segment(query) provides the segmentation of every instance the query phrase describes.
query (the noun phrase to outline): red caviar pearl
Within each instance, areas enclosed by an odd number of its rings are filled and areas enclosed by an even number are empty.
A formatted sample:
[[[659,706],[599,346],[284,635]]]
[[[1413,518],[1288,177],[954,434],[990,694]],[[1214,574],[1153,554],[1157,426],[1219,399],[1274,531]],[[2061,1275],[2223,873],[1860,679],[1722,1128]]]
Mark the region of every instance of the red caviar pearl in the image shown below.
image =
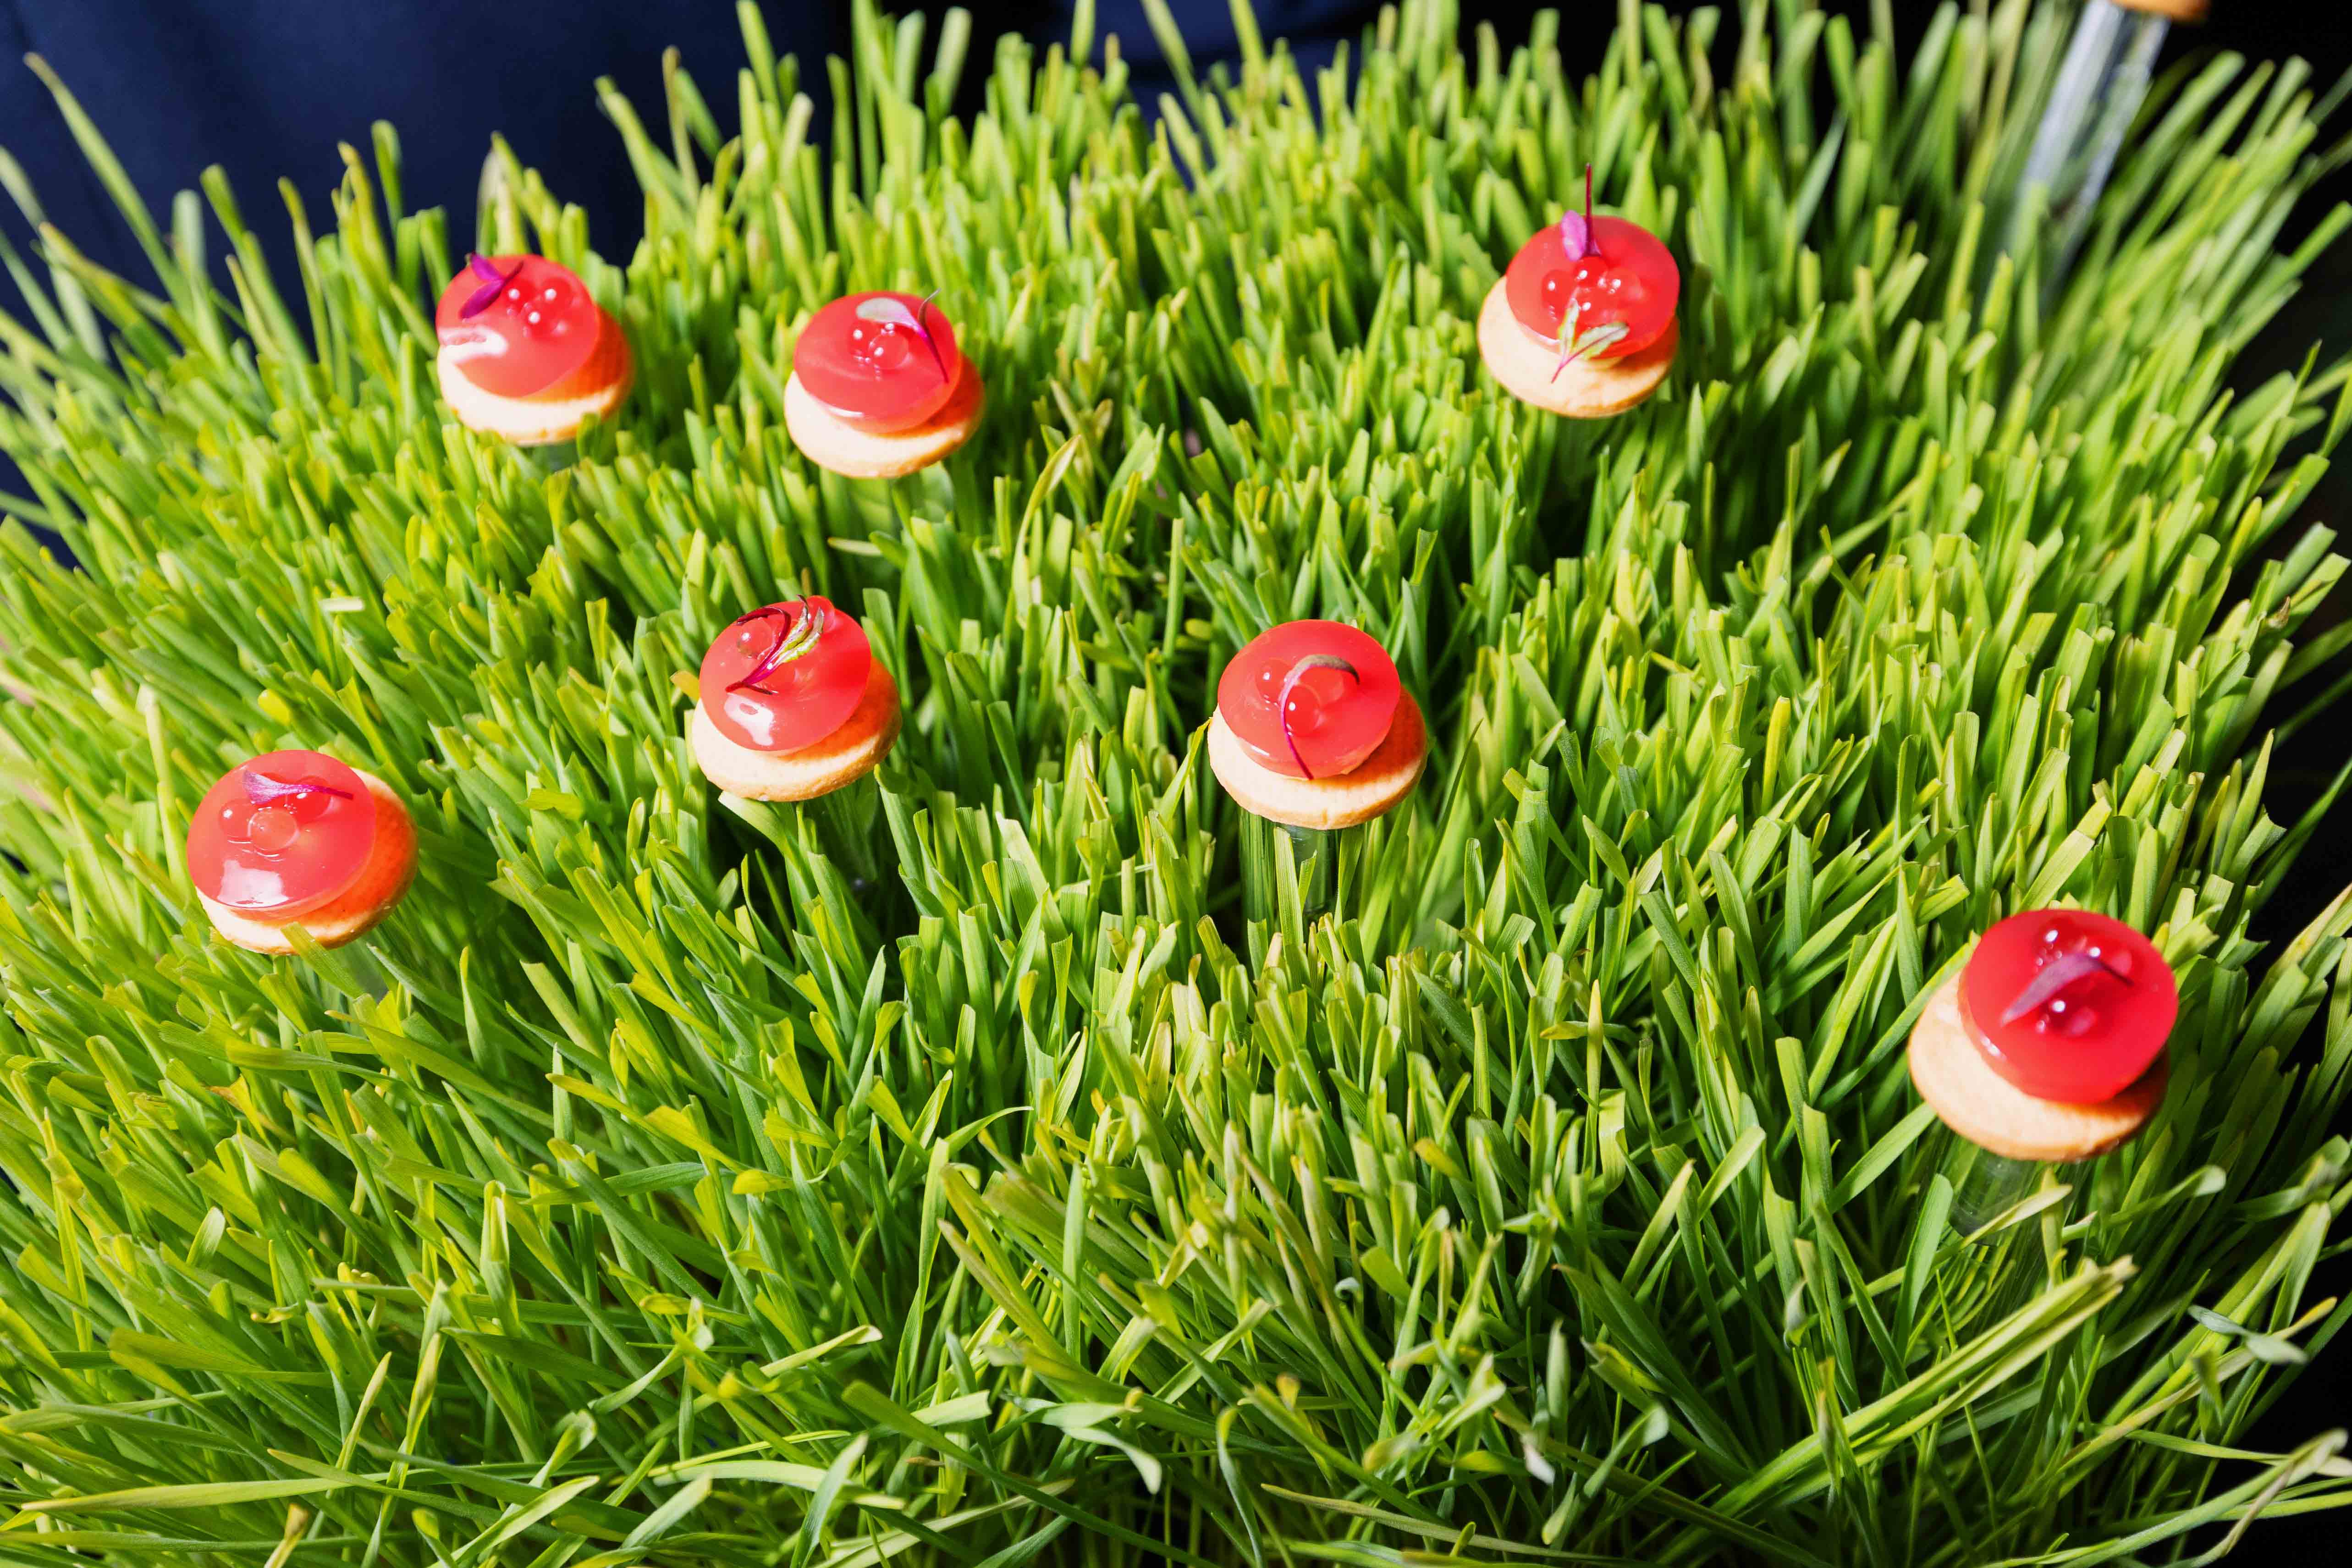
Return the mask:
[[[436,334],[443,348],[457,351],[465,378],[485,392],[504,397],[528,397],[555,385],[586,365],[610,325],[580,278],[565,267],[536,256],[505,256],[476,259],[509,279],[493,298],[468,315],[466,308],[489,284],[471,262],[450,281],[436,306]]]
[[[855,620],[819,595],[766,606],[730,623],[709,646],[699,669],[698,688],[702,706],[719,732],[737,744],[760,752],[786,753],[814,745],[840,727],[858,706],[868,681],[873,654],[866,633]],[[812,613],[824,617],[816,643],[805,652],[761,674],[762,663]]]
[[[838,298],[818,310],[801,332],[793,350],[793,371],[813,398],[861,429],[885,434],[922,425],[945,405],[965,370],[952,324],[937,306],[911,294],[872,291]],[[895,300],[921,324],[920,333],[898,322],[859,316],[859,306],[875,299]]]
[[[291,810],[280,803],[255,809],[247,822],[247,839],[255,850],[269,854],[278,854],[290,848],[299,836],[300,823]]]
[[[1256,763],[1285,777],[1321,779],[1344,774],[1361,765],[1387,736],[1400,698],[1401,684],[1394,663],[1378,642],[1358,628],[1329,621],[1306,620],[1279,624],[1249,642],[1224,668],[1217,689],[1217,711]],[[1299,677],[1289,692],[1287,739],[1280,703],[1282,689],[1296,669]],[[1325,665],[1299,668],[1301,661],[1318,657],[1342,659],[1355,671]]]
[[[233,768],[213,785],[191,819],[184,852],[191,882],[206,899],[247,915],[292,919],[319,907],[348,889],[367,864],[375,840],[376,802],[357,773],[344,763],[312,750],[283,750],[262,755]]]
[[[2142,1076],[2164,1049],[2178,1012],[2178,985],[2169,966],[2148,939],[2120,921],[2085,910],[2042,909],[2014,915],[1987,930],[1964,968],[1960,985],[1961,1012],[1975,1043],[1993,1070],[2023,1092],[2042,1100],[2090,1104],[2115,1097]]]
[[[1558,340],[1563,322],[1570,322],[1577,336],[1611,323],[1624,323],[1628,335],[1591,352],[1598,359],[1623,358],[1636,353],[1658,340],[1675,317],[1679,298],[1679,271],[1672,255],[1654,235],[1628,220],[1599,215],[1590,221],[1597,253],[1571,258],[1559,224],[1548,225],[1524,244],[1506,274],[1506,294],[1516,319],[1533,335],[1549,342]]]

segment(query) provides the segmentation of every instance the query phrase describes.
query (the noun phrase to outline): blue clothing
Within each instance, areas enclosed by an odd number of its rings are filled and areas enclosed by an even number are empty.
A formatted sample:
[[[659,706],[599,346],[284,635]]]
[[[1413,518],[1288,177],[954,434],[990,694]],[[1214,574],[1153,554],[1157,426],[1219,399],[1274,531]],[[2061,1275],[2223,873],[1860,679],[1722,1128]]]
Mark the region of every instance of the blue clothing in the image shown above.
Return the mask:
[[[406,206],[446,205],[462,240],[492,132],[501,132],[559,194],[589,211],[592,240],[607,254],[624,255],[641,228],[641,196],[593,85],[609,75],[652,127],[662,125],[661,56],[675,44],[714,110],[732,121],[735,71],[745,57],[732,3],[716,0],[680,5],[542,0],[352,0],[341,5],[280,0],[0,0],[0,141],[23,165],[52,222],[94,259],[145,283],[145,267],[107,194],[88,169],[50,96],[16,57],[40,53],[96,122],[160,222],[173,196],[216,162],[226,169],[247,223],[269,249],[273,270],[290,275],[293,255],[276,182],[291,178],[317,231],[332,228],[331,194],[342,175],[338,142],[368,151],[373,120],[390,120],[401,133]],[[843,46],[824,9],[809,5],[769,5],[766,23],[778,53],[799,53],[810,91],[824,94],[823,56]],[[0,227],[23,254],[29,232],[14,203],[0,199]]]
[[[367,151],[373,121],[389,120],[401,134],[405,206],[446,205],[461,236],[491,134],[500,131],[559,196],[588,211],[592,241],[606,256],[625,256],[641,230],[642,197],[593,86],[610,76],[658,137],[663,131],[661,54],[675,45],[722,128],[731,130],[742,42],[732,0],[657,5],[557,0],[0,0],[0,143],[24,166],[50,221],[96,261],[145,283],[144,262],[39,80],[13,62],[26,52],[42,55],[97,124],[160,222],[174,192],[194,187],[205,166],[220,163],[279,276],[291,275],[292,250],[276,183],[290,177],[317,231],[332,227],[330,194],[342,176],[338,142]],[[775,53],[798,55],[820,137],[832,127],[824,57],[847,51],[846,6],[772,0],[761,8]],[[1358,36],[1376,15],[1371,0],[1257,0],[1263,36],[1291,38],[1303,61],[1328,64],[1335,39]],[[977,110],[996,33],[1017,29],[1042,42],[1068,37],[1067,4],[977,5],[961,109]],[[1096,41],[1116,33],[1147,113],[1172,85],[1139,0],[1105,0],[1097,6]],[[1237,50],[1228,0],[1170,0],[1199,72]],[[13,203],[0,198],[0,233],[28,254],[31,231]],[[14,307],[14,287],[0,278],[0,302]]]

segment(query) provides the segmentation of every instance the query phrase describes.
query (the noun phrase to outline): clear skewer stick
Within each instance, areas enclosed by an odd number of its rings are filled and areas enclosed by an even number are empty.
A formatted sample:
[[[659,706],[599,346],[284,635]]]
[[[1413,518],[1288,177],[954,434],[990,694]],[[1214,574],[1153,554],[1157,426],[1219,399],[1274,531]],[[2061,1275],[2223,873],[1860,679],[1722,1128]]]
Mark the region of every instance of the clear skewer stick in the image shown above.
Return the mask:
[[[2021,198],[2039,189],[2042,202],[2017,201],[2012,211],[2007,248],[2013,254],[2023,249],[2028,224],[2040,223],[2050,235],[2045,289],[2054,295],[2068,270],[2130,126],[2145,99],[2156,59],[2170,26],[2167,17],[2101,0],[2091,0],[2083,9],[2042,119],[2019,187]]]
[[[1315,919],[1331,910],[1336,879],[1334,865],[1340,830],[1321,830],[1280,822],[1244,810],[1242,813],[1244,916],[1252,927],[1286,928],[1289,917],[1283,902],[1286,884],[1296,888],[1297,930],[1302,933]]]
[[[1942,1171],[1955,1190],[1948,1219],[1955,1231],[1971,1237],[2040,1188],[2051,1166],[2044,1162],[2014,1159],[1992,1153],[1955,1134],[1950,1135]]]
[[[1942,1173],[1954,1188],[1948,1221],[1953,1234],[1966,1239],[1952,1279],[1950,1310],[1962,1321],[1985,1322],[2005,1317],[2028,1302],[2047,1281],[2042,1224],[2053,1213],[2062,1225],[2074,1200],[2071,1193],[2032,1217],[1989,1230],[2002,1217],[2042,1190],[2061,1167],[2046,1162],[2011,1158],[1981,1148],[1957,1133],[1948,1131]]]
[[[854,894],[867,897],[877,892],[884,863],[876,837],[881,800],[877,771],[870,771],[845,786],[798,804],[797,810],[814,831],[818,849],[842,874]]]

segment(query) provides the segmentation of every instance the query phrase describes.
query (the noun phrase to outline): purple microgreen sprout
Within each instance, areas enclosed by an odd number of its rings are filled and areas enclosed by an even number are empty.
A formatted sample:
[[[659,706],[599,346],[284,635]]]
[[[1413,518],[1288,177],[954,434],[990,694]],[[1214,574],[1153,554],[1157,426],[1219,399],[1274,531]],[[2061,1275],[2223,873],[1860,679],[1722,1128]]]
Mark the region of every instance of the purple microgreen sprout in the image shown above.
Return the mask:
[[[931,296],[926,295],[912,311],[896,296],[878,294],[861,301],[856,309],[856,319],[904,328],[918,336],[930,351],[942,380],[948,380],[948,372],[936,340],[925,324]]]
[[[1567,258],[1571,261],[1579,260],[1593,254],[1589,220],[1573,210],[1562,214],[1557,225]]]
[[[242,775],[243,787],[249,803],[257,808],[320,793],[345,800],[352,798],[349,791],[321,783],[308,781],[288,781],[271,779],[248,768]]]
[[[1559,340],[1559,358],[1550,379],[1554,382],[1571,362],[1588,353],[1597,353],[1630,334],[1630,327],[1622,322],[1604,324],[1580,337],[1575,329],[1584,309],[1580,302],[1562,325]],[[1584,209],[1581,214],[1572,211],[1563,214],[1557,225],[1568,259],[1573,261],[1601,255],[1592,217],[1592,169],[1589,162],[1585,169]]]
[[[1599,255],[1600,251],[1591,215],[1591,168],[1588,163],[1585,173],[1585,201],[1583,214],[1571,211],[1563,214],[1557,225],[1560,235],[1567,259],[1574,261]]]
[[[1301,776],[1311,780],[1314,777],[1297,746],[1290,727],[1289,701],[1308,671],[1319,668],[1333,668],[1344,671],[1350,679],[1361,682],[1360,674],[1351,663],[1337,655],[1309,654],[1296,661],[1286,674],[1278,690],[1276,700],[1278,724],[1285,742],[1299,768]]]
[[[827,620],[824,608],[801,600],[791,605],[772,605],[739,617],[733,625],[740,626],[754,621],[790,615],[792,622],[781,632],[745,676],[729,685],[727,691],[753,690],[767,695],[781,695],[761,685],[779,669],[812,651],[821,640]]]
[[[2104,973],[2128,987],[2129,978],[2101,957],[2089,953],[2073,952],[2057,956],[2033,977],[2000,1016],[2000,1022],[2005,1026],[2019,1021],[2051,1001],[2068,987],[2094,974]]]
[[[488,259],[469,251],[467,269],[484,281],[459,309],[459,319],[467,319],[486,309],[494,302],[522,268],[523,263],[519,260],[513,268],[502,276]]]

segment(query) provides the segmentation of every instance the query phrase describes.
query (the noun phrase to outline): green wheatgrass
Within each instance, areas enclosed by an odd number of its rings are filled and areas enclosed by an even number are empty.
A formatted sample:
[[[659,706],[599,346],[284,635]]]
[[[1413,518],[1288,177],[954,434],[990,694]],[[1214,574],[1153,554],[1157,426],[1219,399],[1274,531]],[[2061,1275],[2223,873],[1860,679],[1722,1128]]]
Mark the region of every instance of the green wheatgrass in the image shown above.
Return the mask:
[[[948,117],[970,30],[858,10],[825,157],[799,82],[747,7],[734,142],[677,61],[650,118],[602,89],[646,192],[649,237],[621,263],[502,145],[473,223],[404,209],[389,127],[317,213],[284,185],[302,265],[277,279],[218,176],[152,221],[68,96],[58,99],[154,267],[144,282],[98,272],[58,234],[5,261],[30,300],[0,345],[0,440],[26,476],[6,512],[63,533],[86,571],[1,528],[0,1019],[0,1559],[488,1565],[1400,1562],[1895,1563],[2158,1562],[2211,1550],[2241,1521],[2352,1498],[2341,1432],[2272,1455],[2235,1441],[2345,1312],[2306,1291],[2352,1189],[2332,1121],[2352,1080],[2352,902],[2268,952],[2246,930],[2308,832],[2262,807],[2279,693],[2328,666],[2352,632],[2294,640],[2344,568],[2325,528],[2266,552],[2352,417],[2340,362],[2229,392],[2231,364],[2347,215],[2283,254],[2281,227],[2333,154],[2304,68],[2209,59],[2160,82],[2065,287],[2047,295],[2039,255],[1989,256],[2069,17],[2018,0],[1944,12],[1913,60],[1795,0],[1675,20],[1624,3],[1599,76],[1564,79],[1548,18],[1516,53],[1418,0],[1312,81],[1239,10],[1242,68],[1202,78],[1153,8],[1184,88],[1148,120],[1085,4],[1069,46],[1003,45],[972,122]],[[1994,917],[2060,898],[2150,929],[2183,979],[2169,1101],[2151,1128],[1996,1248],[1963,1245],[1901,1051],[1919,999]],[[1429,776],[1337,866],[1336,913],[1253,969],[1236,923],[1238,823],[1200,751],[1221,663],[1266,623],[1311,613],[1381,636],[1433,721]],[[740,610],[811,591],[859,613],[909,705],[881,795],[904,904],[862,901],[789,819],[713,799],[681,737],[701,649]],[[383,775],[415,809],[423,873],[399,914],[359,947],[273,962],[214,940],[178,866],[186,812],[239,757],[299,744]],[[1601,204],[1662,233],[1685,267],[1681,362],[1652,402],[1591,426],[1523,409],[1480,373],[1474,313],[1519,240],[1570,203],[1590,160]],[[558,475],[452,423],[435,397],[428,302],[465,251],[541,250],[577,270],[633,337],[639,390]],[[991,390],[987,423],[945,466],[888,486],[840,482],[792,450],[780,402],[796,323],[840,290],[934,287]]]

